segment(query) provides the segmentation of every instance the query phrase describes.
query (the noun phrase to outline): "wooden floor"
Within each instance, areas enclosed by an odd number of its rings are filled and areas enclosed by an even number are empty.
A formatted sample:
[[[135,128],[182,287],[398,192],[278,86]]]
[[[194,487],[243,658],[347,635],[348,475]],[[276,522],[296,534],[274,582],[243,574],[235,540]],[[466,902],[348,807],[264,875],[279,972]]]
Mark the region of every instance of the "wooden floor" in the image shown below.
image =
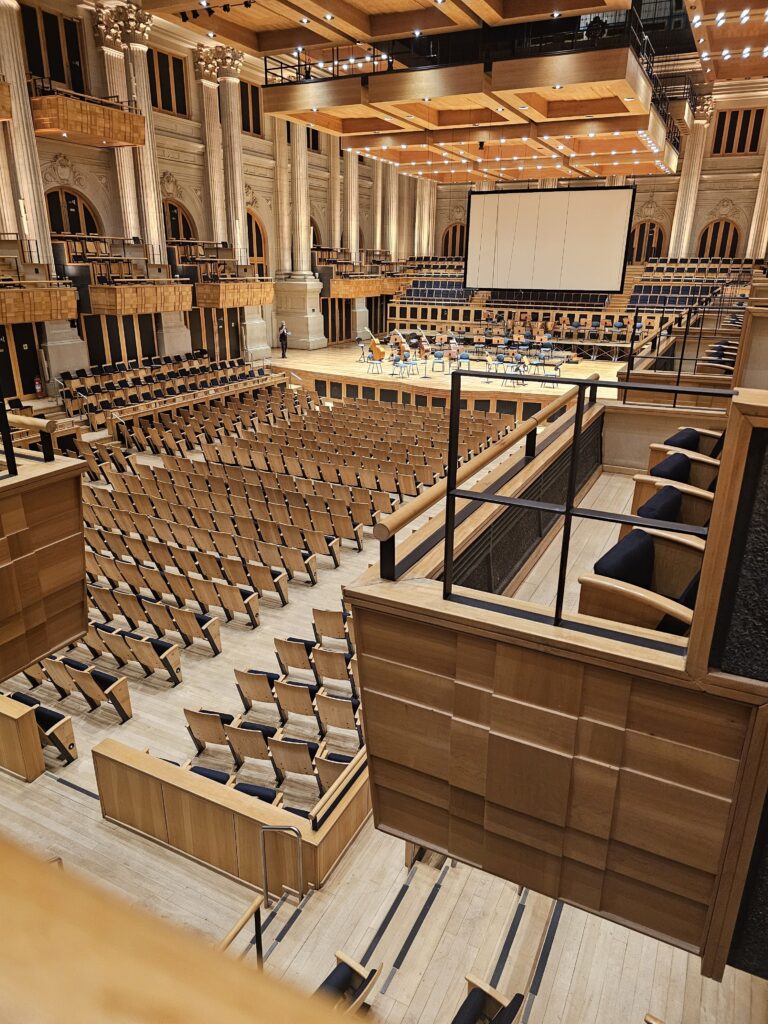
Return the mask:
[[[524,1020],[536,1024],[640,1024],[648,1011],[670,1024],[767,1024],[768,984],[729,970],[722,985],[701,980],[697,958],[630,931],[478,871],[429,853],[411,869],[405,868],[403,842],[375,830],[370,820],[322,890],[310,893],[299,907],[284,899],[263,917],[266,970],[311,992],[333,966],[336,949],[385,968],[371,1002],[370,1020],[392,1024],[442,1024],[450,1021],[465,992],[464,974],[471,973],[509,993],[529,991]],[[109,736],[177,761],[194,754],[181,711],[185,706],[240,711],[232,673],[234,666],[274,668],[273,637],[311,634],[311,609],[338,607],[341,585],[352,582],[377,556],[377,545],[368,537],[362,554],[347,546],[339,569],[322,566],[317,587],[292,582],[288,607],[262,601],[262,625],[255,631],[231,624],[222,629],[223,654],[216,658],[187,651],[182,654],[184,681],[177,689],[131,674],[134,719],[121,727],[106,706],[89,715],[76,696],[63,702],[73,718],[81,757],[66,769],[49,756],[47,773],[31,785],[0,774],[0,820],[3,831],[46,857],[62,856],[66,871],[80,872],[157,914],[193,930],[212,943],[224,935],[249,902],[252,892],[245,886],[101,818],[90,751],[95,743]],[[573,534],[573,567],[589,564],[612,540],[599,525],[579,522]],[[605,474],[584,500],[608,508],[628,500],[629,479]],[[551,595],[556,541],[523,584],[529,597],[540,601]],[[244,931],[232,950],[255,964],[255,953]],[[37,693],[53,707],[55,692],[47,686]],[[3,685],[5,689],[28,689],[18,678]]]

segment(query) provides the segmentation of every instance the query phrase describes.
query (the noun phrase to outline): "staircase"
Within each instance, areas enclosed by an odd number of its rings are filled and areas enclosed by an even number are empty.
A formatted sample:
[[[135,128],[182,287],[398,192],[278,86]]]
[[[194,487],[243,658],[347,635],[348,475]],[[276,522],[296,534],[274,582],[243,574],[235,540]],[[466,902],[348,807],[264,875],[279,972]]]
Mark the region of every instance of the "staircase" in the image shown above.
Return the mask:
[[[645,273],[645,264],[629,264],[626,269],[624,287],[622,292],[610,295],[604,309],[605,314],[614,314],[626,311],[630,297],[634,289],[635,285],[640,283]]]

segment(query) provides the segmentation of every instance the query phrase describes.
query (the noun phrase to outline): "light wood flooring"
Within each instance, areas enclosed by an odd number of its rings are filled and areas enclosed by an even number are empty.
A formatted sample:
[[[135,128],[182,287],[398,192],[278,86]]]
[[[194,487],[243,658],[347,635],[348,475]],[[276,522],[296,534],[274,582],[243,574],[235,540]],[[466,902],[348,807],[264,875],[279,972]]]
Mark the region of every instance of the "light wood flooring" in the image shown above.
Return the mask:
[[[332,968],[336,949],[385,968],[371,1002],[370,1020],[392,1024],[448,1024],[465,993],[464,974],[473,973],[511,995],[517,990],[528,992],[524,1020],[538,1024],[640,1024],[648,1011],[670,1024],[767,1024],[768,984],[729,970],[722,985],[700,979],[698,959],[662,943],[551,900],[474,869],[429,853],[410,869],[405,867],[403,842],[375,830],[370,820],[322,890],[310,893],[298,908],[285,898],[264,914],[265,970],[311,992]],[[46,857],[62,856],[66,871],[81,872],[108,889],[214,942],[225,934],[253,896],[247,887],[101,818],[89,750],[107,736],[179,761],[194,754],[181,711],[188,706],[235,712],[241,710],[231,674],[234,666],[274,668],[273,637],[311,634],[311,609],[337,607],[342,585],[353,581],[377,556],[377,545],[368,537],[362,554],[345,545],[341,567],[334,570],[325,559],[315,588],[292,582],[286,609],[265,598],[261,605],[262,625],[255,631],[233,624],[222,629],[223,653],[215,659],[202,652],[183,653],[184,682],[177,688],[130,672],[134,719],[121,727],[107,706],[89,715],[77,696],[68,698],[61,706],[73,716],[80,758],[66,769],[48,754],[46,775],[29,785],[0,773],[0,825],[5,833]],[[578,523],[573,536],[574,568],[593,559],[613,540],[592,523]],[[628,500],[629,479],[604,474],[584,499],[606,508]],[[524,583],[540,601],[551,591],[558,541],[554,543]],[[247,929],[231,951],[256,964]],[[37,692],[44,701],[55,707],[55,692],[46,686]],[[5,683],[3,689],[28,688],[18,678]]]

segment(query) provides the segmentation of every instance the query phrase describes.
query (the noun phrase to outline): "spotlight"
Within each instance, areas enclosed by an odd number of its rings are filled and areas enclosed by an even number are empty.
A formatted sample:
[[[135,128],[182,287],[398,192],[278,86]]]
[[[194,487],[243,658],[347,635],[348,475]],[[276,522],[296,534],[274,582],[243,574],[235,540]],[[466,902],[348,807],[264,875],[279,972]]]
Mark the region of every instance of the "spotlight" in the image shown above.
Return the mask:
[[[253,0],[244,0],[243,6],[247,9],[248,9],[252,6]]]
[[[223,13],[230,13],[231,9],[231,7],[229,3],[225,3],[222,8]]]
[[[195,19],[195,20],[199,18],[199,13],[197,10],[193,10],[191,13],[193,19]]]
[[[209,17],[212,17],[214,14],[214,9],[210,7],[206,7],[206,11]]]
[[[181,12],[180,15],[181,21],[186,24],[189,20],[189,15],[185,12]]]

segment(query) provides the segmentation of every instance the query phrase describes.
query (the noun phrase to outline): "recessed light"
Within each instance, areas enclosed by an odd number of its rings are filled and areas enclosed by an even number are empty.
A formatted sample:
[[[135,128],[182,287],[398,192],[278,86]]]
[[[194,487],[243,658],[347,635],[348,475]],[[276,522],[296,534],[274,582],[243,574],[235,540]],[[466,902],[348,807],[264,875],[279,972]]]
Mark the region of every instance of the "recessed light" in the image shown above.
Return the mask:
[[[423,96],[423,101],[428,103],[429,101],[430,103],[430,97],[426,96],[424,98]]]
[[[68,133],[66,132],[62,132],[62,137],[64,138],[68,138]]]
[[[333,20],[333,15],[330,13],[325,13],[324,16],[323,16],[325,20],[329,22]]]
[[[557,10],[556,10],[552,12],[551,17],[554,18],[559,18],[561,13]]]
[[[413,30],[413,36],[418,38],[421,34],[421,30],[420,29],[417,29]]]
[[[304,25],[309,24],[310,19],[306,17],[302,17],[299,22]]]
[[[558,83],[557,83],[553,85],[553,89],[556,90],[560,90],[562,89],[562,85]]]
[[[314,113],[318,112],[318,108],[316,107],[312,107],[311,110]]]
[[[207,34],[208,38],[210,38],[212,39],[216,37],[216,33],[212,31],[209,31]]]

